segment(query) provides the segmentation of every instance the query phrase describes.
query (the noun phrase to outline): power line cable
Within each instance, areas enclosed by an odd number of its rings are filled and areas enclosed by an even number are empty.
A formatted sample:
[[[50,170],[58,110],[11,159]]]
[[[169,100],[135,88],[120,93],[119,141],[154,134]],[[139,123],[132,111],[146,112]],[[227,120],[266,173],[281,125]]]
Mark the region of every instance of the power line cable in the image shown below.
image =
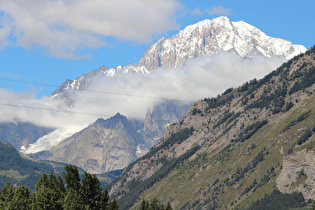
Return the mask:
[[[22,80],[9,79],[5,78],[0,78],[0,80],[5,81],[14,82],[27,84],[38,85],[52,87],[58,87],[57,85],[53,85],[44,83],[33,82]]]
[[[161,97],[145,96],[141,95],[137,95],[129,93],[120,93],[116,92],[102,91],[90,89],[85,89],[84,91],[94,92],[101,93],[116,95],[126,96],[133,97],[144,98],[158,100],[163,100],[176,101],[188,103],[192,103],[196,101],[190,101],[178,99],[174,99]]]
[[[24,105],[13,104],[5,103],[1,103],[0,101],[0,105],[3,106],[8,106],[20,108],[24,108],[38,110],[51,111],[56,112],[60,112],[74,114],[90,115],[95,116],[99,116],[102,114],[90,113],[84,112],[72,111],[57,109],[41,107],[30,106]]]
[[[162,97],[147,96],[131,94],[132,93],[123,93],[106,91],[89,89],[79,90],[81,89],[72,89],[75,91],[82,91],[99,93],[115,95],[133,97],[144,98],[156,100],[163,100],[176,101],[188,103],[193,103],[196,101],[191,101],[178,99],[174,99]],[[52,87],[59,87],[58,85],[54,85],[43,83],[33,82],[22,80],[9,79],[5,78],[0,78],[0,80],[12,82],[22,83],[27,84],[38,85]]]
[[[87,115],[100,117],[104,118],[104,117],[108,118],[112,117],[112,116],[96,113],[81,112],[77,111],[72,111],[57,109],[41,107],[30,106],[26,105],[19,105],[15,104],[3,103],[0,102],[0,106],[8,106],[12,107],[23,108],[37,110],[49,111],[56,112],[66,113],[73,114]],[[155,119],[155,121],[164,122],[169,122],[170,124],[170,121],[166,120],[159,119]],[[134,119],[143,121],[144,119],[142,118],[130,117],[130,119]]]
[[[94,116],[110,117],[112,116],[107,116],[103,114],[95,113],[82,112],[78,111],[73,111],[57,109],[41,107],[37,107],[33,106],[23,105],[8,103],[0,103],[1,106],[8,106],[22,108],[30,109],[39,110],[49,111],[66,113],[73,114],[87,115]],[[83,91],[100,93],[105,94],[110,94],[114,95],[125,96],[143,98],[158,100],[163,100],[176,101],[188,103],[192,103],[195,101],[189,101],[176,99],[172,99],[161,97],[145,96],[141,95],[137,95],[129,93],[124,93],[105,91],[89,89],[82,90],[74,89],[76,91]],[[6,81],[13,82],[28,84],[45,86],[52,87],[60,87],[57,85],[53,85],[51,84],[34,82],[22,80],[3,78],[0,77],[0,80]],[[157,121],[169,122],[170,121],[159,119],[154,119]],[[143,120],[142,118],[130,118],[132,119]]]

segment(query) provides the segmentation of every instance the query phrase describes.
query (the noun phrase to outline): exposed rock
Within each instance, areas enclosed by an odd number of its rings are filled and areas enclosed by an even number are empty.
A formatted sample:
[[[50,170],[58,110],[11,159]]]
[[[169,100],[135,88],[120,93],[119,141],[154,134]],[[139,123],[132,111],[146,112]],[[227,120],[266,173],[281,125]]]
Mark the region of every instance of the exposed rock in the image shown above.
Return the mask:
[[[118,113],[113,117],[106,120],[102,119],[98,119],[95,123],[70,137],[48,151],[37,154],[36,157],[40,159],[51,160],[76,165],[89,172],[98,174],[106,172],[125,168],[130,163],[137,159],[137,150],[140,145],[144,144],[144,141],[140,134],[136,131],[131,123],[123,116]]]
[[[310,199],[315,200],[315,151],[308,151],[305,149],[301,150],[303,151],[299,151],[291,155],[284,156],[283,160],[282,171],[276,180],[278,189],[284,193],[291,193],[296,191],[302,193],[306,199]]]
[[[152,112],[152,114],[150,109],[149,108],[145,118],[144,126],[141,132],[145,137],[147,139],[150,141],[154,141],[152,146],[160,139],[166,128],[168,126],[173,123],[177,122],[184,116],[187,111],[189,107],[189,105],[185,103],[173,101],[165,101],[155,106]]]

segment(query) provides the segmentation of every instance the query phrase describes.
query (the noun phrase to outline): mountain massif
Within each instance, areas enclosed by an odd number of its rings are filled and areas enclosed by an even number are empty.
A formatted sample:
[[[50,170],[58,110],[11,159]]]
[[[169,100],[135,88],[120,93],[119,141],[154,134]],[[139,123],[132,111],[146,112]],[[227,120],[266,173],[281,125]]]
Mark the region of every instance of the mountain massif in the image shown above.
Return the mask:
[[[149,47],[138,63],[129,65],[124,67],[120,66],[110,69],[104,66],[99,69],[90,72],[72,80],[67,80],[56,89],[51,95],[52,99],[63,98],[70,107],[76,107],[76,90],[82,91],[87,90],[96,78],[109,77],[115,76],[117,72],[150,73],[152,69],[163,67],[178,67],[183,65],[189,59],[193,59],[202,56],[208,56],[224,51],[235,53],[243,59],[250,59],[256,56],[290,58],[306,50],[303,46],[293,44],[284,40],[270,37],[265,34],[255,27],[243,22],[231,22],[227,17],[221,17],[211,20],[205,20],[193,25],[187,27],[175,35],[169,38],[162,38],[156,43]],[[136,153],[138,144],[132,144],[134,147],[129,151],[133,151],[133,157],[139,157],[139,154],[143,154],[160,139],[166,127],[171,124],[180,120],[187,111],[191,103],[187,103],[172,101],[162,101],[154,106],[152,110],[148,110],[145,119],[135,120],[129,119],[140,136],[139,142],[145,141],[145,144],[140,143],[142,153]],[[44,155],[36,155],[36,157],[47,159],[48,158],[69,163],[78,163],[79,159],[81,163],[80,167],[91,172],[100,173],[110,170],[121,169],[135,159],[130,156],[119,156],[127,158],[118,161],[125,164],[117,164],[117,161],[98,160],[89,155],[93,147],[82,147],[82,154],[80,158],[76,160],[69,158],[67,152],[46,151]],[[94,133],[91,137],[84,134],[87,144],[97,138]],[[72,150],[78,149],[78,144],[72,144]],[[84,133],[80,132],[73,135],[78,138]],[[64,142],[54,148],[65,147]],[[47,136],[46,141],[50,138],[59,138],[55,136]],[[49,157],[48,153],[57,154]],[[104,148],[112,146],[104,144]],[[110,166],[107,164],[113,164],[116,166]],[[67,142],[71,139],[67,137]],[[107,166],[102,165],[106,162]],[[41,148],[48,148],[44,146]],[[31,152],[26,150],[27,153]]]
[[[135,209],[143,198],[148,199],[157,198],[164,201],[170,201],[173,207],[177,209],[229,209],[234,208],[251,209],[259,202],[263,202],[265,195],[273,193],[268,199],[276,199],[281,197],[275,195],[289,193],[296,197],[301,194],[291,194],[296,191],[302,193],[305,199],[315,200],[315,174],[314,169],[315,149],[315,51],[315,46],[303,54],[296,56],[260,80],[254,79],[237,88],[230,88],[216,98],[206,98],[197,102],[191,106],[186,114],[180,121],[169,126],[166,130],[158,144],[152,148],[147,154],[128,166],[120,177],[110,184],[110,196],[117,199],[123,209]],[[275,200],[279,205],[286,202],[281,200]],[[307,204],[302,200],[302,206]]]

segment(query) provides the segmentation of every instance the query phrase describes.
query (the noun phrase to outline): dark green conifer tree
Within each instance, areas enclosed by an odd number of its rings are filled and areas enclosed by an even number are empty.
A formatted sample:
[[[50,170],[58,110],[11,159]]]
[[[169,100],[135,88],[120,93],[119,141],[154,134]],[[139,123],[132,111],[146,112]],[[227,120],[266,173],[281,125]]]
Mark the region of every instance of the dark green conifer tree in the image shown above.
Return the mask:
[[[114,200],[109,203],[108,208],[107,210],[119,210],[119,205],[118,207],[117,202],[115,198]]]
[[[61,177],[56,178],[52,173],[49,174],[49,178],[44,172],[42,176],[43,177],[40,177],[35,187],[35,191],[33,197],[33,201],[32,208],[40,210],[41,209],[62,209],[62,203],[63,205],[65,191],[63,183]]]
[[[75,191],[79,191],[80,189],[80,181],[79,172],[76,166],[68,165],[66,165],[65,168],[66,173],[63,173],[64,181],[65,179],[66,185],[68,190],[71,189]]]
[[[79,172],[76,166],[69,165],[65,166],[65,172],[63,175],[67,187],[65,197],[63,204],[63,208],[66,209],[78,209],[76,210],[84,209],[84,204],[82,194],[80,181]]]
[[[14,195],[14,191],[13,186],[9,183],[11,182],[6,182],[6,183],[2,188],[0,192],[0,209],[6,209],[8,208],[10,203],[12,200]]]
[[[149,210],[149,203],[144,200],[146,199],[142,199],[139,210]]]
[[[170,202],[168,202],[165,210],[173,210],[172,206],[171,206]]]
[[[155,197],[151,200],[150,205],[150,209],[153,210],[159,210],[160,208],[160,201]]]
[[[70,210],[83,210],[85,209],[81,193],[78,191],[72,190],[74,189],[68,189],[63,204],[63,209]]]
[[[22,210],[27,210],[31,209],[31,195],[28,187],[23,185],[17,187],[14,192],[14,195],[11,202],[10,201],[9,208],[7,209]]]
[[[140,210],[173,210],[173,208],[171,206],[170,202],[168,202],[166,208],[163,204],[162,202],[155,197],[156,198],[152,198],[154,199],[150,201],[151,202],[144,200],[146,199],[142,199],[139,209]]]
[[[84,203],[87,207],[89,209],[98,209],[98,203],[99,203],[101,198],[102,190],[100,186],[100,182],[99,181],[95,175],[92,175],[86,172],[85,171],[85,176],[82,180],[81,190],[82,190],[83,197]]]
[[[109,200],[109,197],[108,192],[106,188],[104,188],[103,193],[101,195],[100,202],[98,204],[98,209],[104,210],[108,208],[109,202],[108,204]]]

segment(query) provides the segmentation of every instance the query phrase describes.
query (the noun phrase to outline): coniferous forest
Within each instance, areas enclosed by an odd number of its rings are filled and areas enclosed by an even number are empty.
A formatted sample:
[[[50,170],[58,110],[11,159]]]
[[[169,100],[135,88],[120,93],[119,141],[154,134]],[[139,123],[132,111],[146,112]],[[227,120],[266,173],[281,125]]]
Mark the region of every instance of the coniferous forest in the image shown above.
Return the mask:
[[[79,176],[79,172],[76,166],[67,165],[63,174],[63,180],[60,176],[56,176],[51,173],[48,175],[44,173],[42,175],[38,180],[35,187],[35,190],[32,194],[26,185],[21,185],[15,188],[8,181],[3,187],[0,192],[0,209],[16,209],[23,210],[34,209],[38,210],[47,209],[71,209],[75,210],[86,209],[102,209],[115,210],[119,209],[115,199],[109,202],[109,196],[106,188],[102,189],[99,181],[96,176],[85,172],[84,176],[81,181]]]
[[[79,171],[76,166],[67,165],[63,174],[63,179],[59,176],[55,176],[52,172],[48,175],[44,173],[42,175],[38,180],[35,187],[35,190],[32,194],[28,186],[22,185],[15,187],[8,182],[4,185],[0,192],[0,209],[11,210],[30,210],[28,209],[37,210],[63,210],[61,209],[70,210],[119,210],[116,200],[109,201],[109,196],[106,188],[101,189],[101,184],[96,176],[86,172],[84,172],[84,178],[80,179]],[[143,199],[139,209],[144,210],[173,210],[169,202],[164,206],[162,202],[155,198],[149,202]]]

